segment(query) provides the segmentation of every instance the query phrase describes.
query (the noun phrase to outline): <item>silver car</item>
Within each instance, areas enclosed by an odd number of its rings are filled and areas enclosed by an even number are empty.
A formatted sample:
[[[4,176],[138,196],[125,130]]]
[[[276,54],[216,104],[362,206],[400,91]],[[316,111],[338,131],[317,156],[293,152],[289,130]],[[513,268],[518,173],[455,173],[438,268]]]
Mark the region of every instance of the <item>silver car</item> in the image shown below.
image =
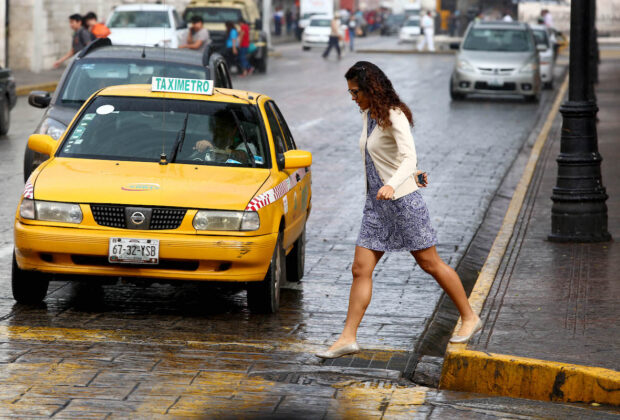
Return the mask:
[[[538,50],[533,33],[527,24],[518,22],[472,22],[466,32],[462,44],[452,44],[451,47],[459,50],[456,56],[455,67],[450,80],[450,93],[453,100],[464,99],[467,94],[504,94],[523,95],[527,101],[539,102],[541,89],[540,64]]]
[[[553,32],[545,25],[530,25],[531,28],[535,37],[536,42],[538,46],[543,46],[539,50],[541,80],[545,88],[553,89],[553,82],[555,63],[554,50],[555,38]]]

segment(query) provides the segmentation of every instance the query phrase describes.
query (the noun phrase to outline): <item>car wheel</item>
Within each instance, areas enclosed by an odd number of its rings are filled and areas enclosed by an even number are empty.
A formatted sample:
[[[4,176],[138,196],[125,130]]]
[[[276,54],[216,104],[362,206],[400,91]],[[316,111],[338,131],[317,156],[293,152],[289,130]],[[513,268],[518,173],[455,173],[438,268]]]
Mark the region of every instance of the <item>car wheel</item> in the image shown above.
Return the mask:
[[[449,86],[450,92],[450,96],[452,100],[461,100],[465,99],[465,94],[458,92],[454,89],[453,84],[452,77],[450,80],[450,88]]]
[[[545,89],[553,89],[553,80],[552,80],[548,82],[545,82],[543,86]]]
[[[17,264],[15,254],[13,254],[12,273],[12,291],[14,299],[19,303],[28,304],[36,304],[41,302],[45,297],[48,289],[49,281],[49,275],[34,271],[29,271],[21,270]]]
[[[305,51],[309,51],[311,48],[307,46],[302,46],[302,50]]]
[[[268,314],[277,312],[279,308],[281,285],[286,278],[285,252],[282,246],[282,233],[280,232],[277,239],[273,255],[266,275],[263,281],[249,285],[247,292],[248,305],[251,311],[255,313],[266,313]]]
[[[305,226],[304,229],[295,243],[291,252],[286,257],[286,269],[287,281],[292,282],[299,282],[303,277],[305,265]]]
[[[0,135],[5,135],[8,133],[10,126],[10,106],[7,98],[3,99],[5,100],[0,101]]]
[[[526,102],[531,103],[538,103],[540,100],[540,93],[532,95],[525,95],[525,98]]]

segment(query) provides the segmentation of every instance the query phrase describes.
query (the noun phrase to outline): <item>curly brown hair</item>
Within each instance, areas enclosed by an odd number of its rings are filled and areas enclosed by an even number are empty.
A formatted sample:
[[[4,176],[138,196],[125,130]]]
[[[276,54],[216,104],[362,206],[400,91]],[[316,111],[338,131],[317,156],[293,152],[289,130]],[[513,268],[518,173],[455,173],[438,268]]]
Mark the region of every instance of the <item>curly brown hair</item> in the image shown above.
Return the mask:
[[[385,129],[391,126],[391,122],[389,118],[389,112],[391,109],[398,108],[405,114],[411,126],[413,126],[413,119],[411,111],[407,105],[401,101],[398,95],[395,91],[391,82],[382,70],[374,64],[367,61],[357,61],[345,74],[345,79],[355,81],[358,85],[360,90],[368,95],[370,103],[369,109],[372,115],[376,120],[378,125]]]

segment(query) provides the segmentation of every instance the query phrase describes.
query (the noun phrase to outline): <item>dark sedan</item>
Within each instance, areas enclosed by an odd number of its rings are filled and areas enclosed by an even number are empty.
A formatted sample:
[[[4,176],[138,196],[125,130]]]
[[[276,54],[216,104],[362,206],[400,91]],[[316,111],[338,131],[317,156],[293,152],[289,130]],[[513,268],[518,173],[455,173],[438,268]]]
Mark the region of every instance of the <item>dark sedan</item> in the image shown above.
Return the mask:
[[[153,76],[213,80],[216,87],[232,88],[228,66],[220,54],[200,53],[195,51],[149,47],[112,45],[108,38],[96,40],[79,52],[64,72],[54,93],[38,91],[31,92],[28,100],[33,107],[48,108],[34,133],[48,134],[55,139],[59,139],[75,114],[84,102],[96,91],[107,86],[150,83]],[[26,147],[24,162],[24,180],[26,181],[34,169],[47,158]]]

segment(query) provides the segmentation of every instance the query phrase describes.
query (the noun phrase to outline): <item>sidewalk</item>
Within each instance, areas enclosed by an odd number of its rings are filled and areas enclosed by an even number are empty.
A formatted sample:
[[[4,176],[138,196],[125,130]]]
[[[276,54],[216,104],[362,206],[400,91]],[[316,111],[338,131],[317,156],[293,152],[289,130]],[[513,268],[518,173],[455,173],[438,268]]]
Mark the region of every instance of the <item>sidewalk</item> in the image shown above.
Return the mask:
[[[565,244],[548,242],[547,237],[551,230],[551,193],[556,181],[557,167],[555,159],[559,153],[561,118],[553,109],[546,128],[550,129],[547,142],[544,130],[533,149],[529,164],[515,193],[502,227],[469,299],[484,321],[484,330],[467,345],[449,345],[440,382],[443,388],[541,400],[591,402],[620,405],[620,307],[617,300],[620,292],[620,246],[617,242],[586,244]],[[620,95],[616,87],[620,84],[620,57],[604,57],[599,70],[600,82],[597,89],[600,122],[597,126],[599,150],[604,159],[602,166],[603,182],[608,194],[608,227],[615,241],[620,237],[620,146],[617,139],[620,128]]]

